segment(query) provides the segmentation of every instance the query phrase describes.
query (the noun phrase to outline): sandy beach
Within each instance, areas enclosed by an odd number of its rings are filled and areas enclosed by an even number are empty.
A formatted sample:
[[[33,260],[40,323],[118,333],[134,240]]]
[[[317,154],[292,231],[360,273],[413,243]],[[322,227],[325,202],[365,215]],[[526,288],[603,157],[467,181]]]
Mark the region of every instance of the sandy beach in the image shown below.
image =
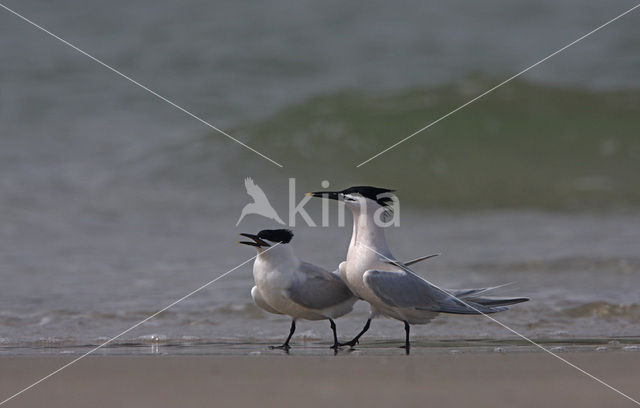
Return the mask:
[[[116,407],[235,407],[258,406],[266,408],[291,406],[320,407],[350,406],[355,407],[381,406],[422,407],[428,406],[519,407],[629,407],[635,404],[549,355],[537,352],[528,353],[397,356],[346,356],[328,357],[266,356],[228,357],[200,356],[132,356],[88,357],[9,402],[6,407],[82,407],[93,406]],[[572,353],[562,353],[562,356],[638,400],[640,352]],[[23,356],[0,358],[0,392],[3,399],[68,362],[72,358]]]

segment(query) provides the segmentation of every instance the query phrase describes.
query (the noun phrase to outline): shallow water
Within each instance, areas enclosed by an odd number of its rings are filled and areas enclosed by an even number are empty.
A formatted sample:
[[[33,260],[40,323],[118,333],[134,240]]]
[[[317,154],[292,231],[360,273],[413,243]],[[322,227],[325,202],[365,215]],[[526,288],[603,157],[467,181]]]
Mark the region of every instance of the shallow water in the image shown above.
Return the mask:
[[[384,3],[363,8],[341,3],[246,5],[235,2],[64,2],[10,2],[6,4],[285,164],[278,169],[5,12],[0,10],[0,270],[0,353],[75,352],[110,338],[252,256],[251,249],[235,245],[236,234],[275,226],[253,215],[236,227],[240,210],[248,201],[242,180],[250,175],[263,187],[280,213],[286,213],[288,177],[297,177],[297,199],[326,179],[335,187],[367,183],[397,188],[401,203],[401,226],[388,232],[392,248],[401,260],[437,251],[443,255],[417,267],[417,272],[439,285],[452,288],[517,282],[502,292],[533,299],[495,317],[527,336],[567,344],[584,340],[605,344],[615,338],[636,339],[640,334],[640,213],[639,164],[640,86],[636,15],[625,18],[528,74],[501,92],[364,168],[355,169],[356,164],[485,89],[633,5],[626,1],[591,4],[587,9],[575,1],[465,3],[406,2],[406,8]],[[263,350],[265,344],[280,341],[288,329],[287,319],[262,313],[250,303],[251,269],[247,265],[121,338],[107,352],[144,352],[153,344],[171,352],[243,353]],[[472,348],[508,347],[513,335],[482,317],[443,316],[412,331],[418,343],[464,341]],[[313,228],[297,225],[294,245],[302,258],[332,269],[343,259],[350,234],[350,228]],[[376,320],[368,337],[374,346],[392,344],[404,334],[398,321]],[[307,341],[313,351],[329,337],[328,324],[303,322],[294,341]],[[349,337],[362,326],[368,310],[361,302],[353,314],[337,321],[341,337]],[[314,218],[321,214],[318,202],[308,205]]]
[[[505,294],[529,296],[533,299],[495,317],[524,335],[534,338],[554,338],[560,341],[575,338],[603,338],[637,336],[640,302],[638,295],[640,261],[637,257],[637,244],[640,240],[640,220],[636,215],[558,214],[523,212],[480,212],[473,214],[428,214],[407,212],[402,213],[401,227],[389,230],[389,239],[399,258],[408,259],[425,253],[438,252],[442,255],[417,267],[416,271],[437,285],[455,288],[514,283],[500,291]],[[18,241],[5,241],[5,249],[14,256],[4,266],[11,271],[29,265],[22,274],[11,274],[4,280],[0,319],[3,346],[21,346],[68,347],[102,342],[115,335],[252,256],[252,249],[235,244],[232,232],[222,239],[213,228],[200,233],[188,225],[176,239],[141,239],[151,231],[139,230],[140,238],[103,231],[99,237],[101,253],[91,253],[98,238],[87,235],[61,235],[46,256],[36,256]],[[288,319],[259,311],[252,303],[249,292],[253,283],[249,264],[231,274],[127,334],[117,342],[154,342],[280,341],[288,329]],[[510,339],[514,334],[480,316],[443,315],[428,325],[415,327],[412,335],[426,339]],[[294,246],[301,257],[329,268],[334,267],[344,253],[350,234],[349,227],[320,229],[298,228]],[[375,321],[369,337],[373,340],[402,339],[402,324],[392,320],[380,319]],[[367,307],[359,302],[354,313],[338,320],[339,333],[346,338],[356,332],[366,319]],[[315,341],[329,338],[330,332],[325,322],[303,322],[298,325],[297,337]],[[138,241],[134,249],[126,243]]]
[[[183,340],[179,341],[132,341],[116,343],[98,349],[92,354],[103,356],[143,355],[174,356],[202,355],[211,356],[325,356],[357,357],[362,356],[399,356],[406,355],[405,350],[399,346],[403,341],[365,340],[355,348],[343,347],[336,351],[330,348],[328,342],[320,342],[308,339],[297,339],[288,351],[272,348],[274,342],[254,341],[231,341],[203,342]],[[479,339],[457,340],[429,340],[422,338],[413,339],[410,355],[508,354],[542,352],[541,347],[556,354],[575,352],[623,352],[627,353],[640,352],[640,338],[624,337],[622,338],[601,338],[585,339],[577,338],[566,341],[554,339],[532,339],[537,345],[524,340],[493,340]],[[77,346],[62,345],[47,347],[26,345],[0,348],[0,356],[75,356],[84,354],[92,350],[97,344]]]

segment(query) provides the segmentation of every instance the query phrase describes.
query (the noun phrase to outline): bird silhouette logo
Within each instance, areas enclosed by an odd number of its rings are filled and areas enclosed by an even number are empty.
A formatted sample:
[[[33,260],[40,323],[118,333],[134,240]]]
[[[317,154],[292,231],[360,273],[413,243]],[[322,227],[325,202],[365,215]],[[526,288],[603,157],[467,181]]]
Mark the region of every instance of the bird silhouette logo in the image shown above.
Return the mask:
[[[251,214],[256,214],[272,219],[281,224],[285,224],[270,203],[265,193],[251,178],[247,177],[245,180],[245,185],[247,193],[253,200],[253,202],[245,205],[237,222],[236,227],[240,223],[245,216]]]

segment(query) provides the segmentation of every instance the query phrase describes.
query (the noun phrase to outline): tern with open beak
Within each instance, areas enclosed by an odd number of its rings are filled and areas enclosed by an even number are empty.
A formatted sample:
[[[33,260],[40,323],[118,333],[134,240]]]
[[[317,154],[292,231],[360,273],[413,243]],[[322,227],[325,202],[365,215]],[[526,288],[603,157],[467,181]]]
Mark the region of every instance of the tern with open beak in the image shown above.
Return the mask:
[[[252,298],[257,306],[271,313],[289,315],[292,319],[289,335],[283,344],[271,348],[280,348],[286,351],[290,348],[289,343],[294,333],[297,319],[316,320],[329,320],[333,335],[333,343],[332,347],[335,351],[339,346],[334,319],[349,313],[357,299],[337,273],[330,272],[318,266],[302,261],[295,255],[291,243],[294,233],[284,228],[274,230],[263,230],[256,234],[241,233],[252,241],[240,241],[240,243],[255,247],[258,252],[253,268],[253,273],[255,284],[251,291]]]

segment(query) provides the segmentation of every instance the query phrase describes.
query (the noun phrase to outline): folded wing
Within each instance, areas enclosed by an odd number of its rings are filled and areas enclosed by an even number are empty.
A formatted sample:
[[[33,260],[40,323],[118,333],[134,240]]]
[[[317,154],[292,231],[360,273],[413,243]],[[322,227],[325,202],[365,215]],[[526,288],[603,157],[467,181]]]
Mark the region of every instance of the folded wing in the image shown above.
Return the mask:
[[[486,306],[505,306],[524,302],[531,299],[524,297],[506,297],[484,296],[479,295],[484,295],[488,292],[502,288],[511,284],[510,282],[506,284],[490,287],[470,289],[462,289],[452,290],[448,291],[463,301],[469,301]]]
[[[469,298],[461,300],[428,282],[409,270],[397,271],[390,271],[370,270],[364,273],[364,282],[367,287],[386,304],[392,307],[404,308],[437,312],[461,314],[485,314],[503,311],[506,307],[495,307],[475,302]]]
[[[300,268],[306,279],[301,279],[292,284],[287,290],[286,294],[291,300],[300,305],[312,309],[319,310],[334,306],[349,301],[355,302],[356,298],[343,281],[339,275],[327,271],[315,265],[303,262]]]

